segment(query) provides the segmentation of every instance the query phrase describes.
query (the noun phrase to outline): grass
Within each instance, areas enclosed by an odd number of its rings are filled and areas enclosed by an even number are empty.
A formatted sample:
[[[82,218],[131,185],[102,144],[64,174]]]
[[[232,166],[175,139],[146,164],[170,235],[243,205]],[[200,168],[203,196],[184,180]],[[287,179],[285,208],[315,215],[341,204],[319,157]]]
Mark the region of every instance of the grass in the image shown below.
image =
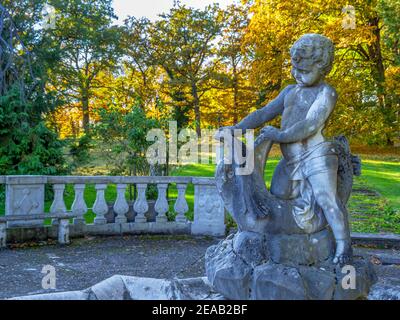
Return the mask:
[[[351,222],[352,230],[358,232],[364,232],[377,233],[381,232],[400,233],[400,155],[397,149],[393,151],[382,150],[381,158],[372,149],[360,148],[353,148],[353,152],[361,154],[362,162],[362,177],[355,177],[354,190],[348,205],[351,216]],[[176,168],[170,175],[177,176],[192,176],[213,177],[215,165],[196,164]],[[94,185],[90,184],[85,187],[84,198],[89,209],[85,217],[87,223],[92,223],[95,216],[91,209],[96,199],[96,192]],[[279,160],[279,152],[275,150],[272,153],[273,157],[269,159],[265,173],[265,178],[268,186],[272,177],[273,171]],[[194,185],[189,185],[185,196],[189,206],[188,219],[193,220],[194,196]],[[71,208],[74,197],[73,186],[67,184],[64,197],[67,209]],[[173,211],[174,199],[177,195],[176,186],[172,184],[169,189],[170,207],[169,218],[172,219],[174,215]],[[112,203],[116,198],[116,185],[109,185],[105,193],[106,201]],[[0,215],[4,214],[4,199],[0,198]],[[45,202],[45,211],[49,211],[51,204],[51,199]],[[131,199],[128,187],[125,198]]]
[[[363,181],[370,189],[378,191],[385,199],[387,199],[389,204],[395,208],[400,209],[400,162],[393,162],[374,160],[364,160],[362,167],[362,176],[361,181]]]

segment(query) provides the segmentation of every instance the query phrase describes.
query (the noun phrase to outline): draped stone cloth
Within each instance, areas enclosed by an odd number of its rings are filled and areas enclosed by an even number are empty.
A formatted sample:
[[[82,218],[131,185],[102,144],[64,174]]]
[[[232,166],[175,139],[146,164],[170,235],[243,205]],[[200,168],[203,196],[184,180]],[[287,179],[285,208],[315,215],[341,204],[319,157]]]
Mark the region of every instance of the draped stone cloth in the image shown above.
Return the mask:
[[[297,197],[294,200],[292,210],[293,217],[296,223],[299,227],[307,232],[312,228],[312,221],[318,209],[312,188],[308,180],[310,176],[325,172],[332,171],[337,175],[338,169],[338,153],[336,145],[330,141],[324,141],[307,150],[303,153],[289,160],[283,159],[283,163],[286,167],[288,171],[288,176],[289,180],[295,181],[299,182],[299,189]]]

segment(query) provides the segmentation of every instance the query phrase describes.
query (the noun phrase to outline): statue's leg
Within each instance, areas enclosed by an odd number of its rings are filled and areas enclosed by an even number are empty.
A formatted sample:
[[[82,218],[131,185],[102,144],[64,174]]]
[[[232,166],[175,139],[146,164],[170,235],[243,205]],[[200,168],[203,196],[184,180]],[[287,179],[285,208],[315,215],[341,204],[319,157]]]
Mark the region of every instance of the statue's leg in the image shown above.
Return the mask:
[[[271,187],[270,192],[278,198],[287,200],[296,198],[299,193],[299,182],[291,180],[290,177],[291,173],[291,169],[287,165],[286,161],[283,158],[278,164],[274,172],[271,183]]]
[[[339,199],[337,193],[337,170],[331,170],[327,171],[316,173],[308,177],[308,179],[311,185],[316,201],[321,208],[333,232],[337,244],[336,253],[334,259],[334,263],[346,264],[352,259],[352,253],[350,233],[347,215],[344,208]]]

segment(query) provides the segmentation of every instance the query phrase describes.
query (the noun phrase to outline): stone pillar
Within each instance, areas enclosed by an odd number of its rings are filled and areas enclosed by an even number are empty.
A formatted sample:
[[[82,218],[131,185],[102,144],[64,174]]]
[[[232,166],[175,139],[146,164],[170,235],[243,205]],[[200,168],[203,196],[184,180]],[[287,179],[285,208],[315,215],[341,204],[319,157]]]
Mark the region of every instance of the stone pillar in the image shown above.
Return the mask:
[[[185,223],[187,222],[187,217],[186,219],[185,213],[189,211],[189,209],[185,196],[187,185],[188,184],[177,183],[178,196],[176,202],[174,206],[174,208],[177,214],[176,219],[175,217],[176,222]]]
[[[50,208],[50,213],[53,214],[63,214],[67,213],[66,204],[65,206],[64,197],[65,184],[55,184],[53,185],[54,195],[54,199],[52,204]],[[58,225],[58,220],[57,218],[53,218],[52,223],[54,225]]]
[[[74,201],[72,205],[72,213],[77,216],[74,219],[74,224],[77,225],[83,225],[85,224],[85,220],[84,215],[87,211],[88,209],[84,199],[84,194],[85,184],[75,184],[74,186],[75,196]]]
[[[96,199],[92,210],[96,215],[95,219],[94,220],[94,224],[106,224],[107,222],[106,218],[105,217],[109,209],[105,199],[105,191],[107,187],[107,184],[97,184],[95,185],[96,193]]]
[[[70,243],[69,236],[69,219],[60,219],[58,227],[58,243],[64,245],[64,244],[68,244]]]
[[[193,178],[193,183],[195,188],[194,201],[194,221],[191,227],[191,233],[194,235],[224,236],[226,227],[225,224],[225,209],[221,198],[216,188],[214,179],[210,178]]]
[[[147,217],[146,219],[145,214],[148,210],[149,209],[148,204],[146,198],[146,194],[147,184],[137,184],[137,191],[138,195],[136,200],[134,204],[134,209],[136,213],[137,211],[137,215],[135,218],[135,222],[140,223],[146,223],[147,221]]]
[[[157,200],[155,204],[155,211],[156,211],[158,215],[156,217],[156,222],[167,222],[168,220],[166,214],[169,210],[169,206],[166,193],[168,186],[168,184],[159,184],[157,185],[158,191],[158,196]]]
[[[44,195],[45,185],[47,181],[47,177],[41,176],[6,176],[6,216],[31,215],[37,215],[44,214]],[[45,220],[41,219],[42,220],[31,220],[11,221],[7,222],[7,227],[38,227],[43,226]]]
[[[6,247],[6,223],[4,222],[0,222],[0,249]]]
[[[118,214],[117,215],[115,219],[115,223],[126,223],[127,219],[126,214],[128,213],[129,209],[129,205],[127,201],[126,202],[125,192],[127,185],[125,184],[117,184],[117,197],[116,201],[114,205],[114,212]]]

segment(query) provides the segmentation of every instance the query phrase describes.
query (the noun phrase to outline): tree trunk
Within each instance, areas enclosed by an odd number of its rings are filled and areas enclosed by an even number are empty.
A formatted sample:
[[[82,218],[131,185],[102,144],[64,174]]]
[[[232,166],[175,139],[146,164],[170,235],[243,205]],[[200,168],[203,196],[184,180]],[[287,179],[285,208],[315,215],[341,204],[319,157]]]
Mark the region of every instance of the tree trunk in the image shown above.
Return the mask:
[[[368,46],[368,50],[371,62],[373,64],[371,72],[374,79],[377,85],[377,93],[381,109],[385,109],[385,88],[384,84],[385,80],[385,70],[383,62],[382,52],[381,47],[381,30],[379,26],[379,17],[374,17],[369,20],[369,25],[374,28],[372,32],[374,37],[372,44]]]
[[[233,100],[234,98],[233,105],[233,125],[236,125],[238,121],[239,105],[238,101],[239,99],[238,94],[239,96],[239,93],[238,82],[239,84],[237,70],[236,65],[234,65],[233,70],[233,89],[234,93]]]
[[[387,99],[387,94],[385,84],[386,79],[385,76],[385,68],[383,60],[381,44],[381,29],[379,25],[380,20],[378,16],[369,19],[369,25],[373,27],[373,41],[368,47],[368,52],[370,60],[372,63],[371,75],[375,81],[377,88],[377,95],[379,106],[385,120],[384,120],[386,125],[391,127],[395,121],[394,115],[392,112],[391,104],[389,99]],[[386,135],[386,141],[387,145],[393,145],[394,143],[389,135]]]
[[[200,106],[200,102],[198,94],[197,85],[194,83],[192,83],[192,89],[193,103],[195,115],[196,127],[196,132],[198,137],[201,137],[201,121]]]
[[[89,132],[90,117],[89,112],[89,96],[88,91],[86,88],[82,90],[82,102],[81,100],[82,106],[82,124],[85,134],[88,134]]]

